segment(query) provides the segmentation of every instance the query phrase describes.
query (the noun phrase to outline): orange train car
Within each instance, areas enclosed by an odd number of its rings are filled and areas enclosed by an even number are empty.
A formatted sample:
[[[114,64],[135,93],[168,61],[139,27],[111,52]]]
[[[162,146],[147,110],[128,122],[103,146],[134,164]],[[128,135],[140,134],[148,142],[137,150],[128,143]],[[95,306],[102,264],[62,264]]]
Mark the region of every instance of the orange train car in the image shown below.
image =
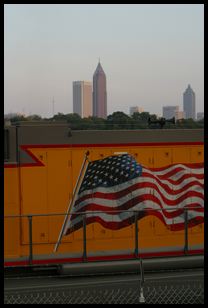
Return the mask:
[[[85,153],[89,151],[89,161],[101,160],[117,153],[128,153],[142,166],[151,170],[158,170],[167,166],[182,164],[189,166],[193,164],[203,169],[204,157],[204,142],[202,129],[161,129],[106,131],[71,131],[67,124],[53,123],[40,123],[26,122],[4,127],[4,208],[4,266],[17,266],[33,264],[52,264],[72,262],[79,262],[83,260],[83,248],[85,255],[85,260],[110,260],[135,258],[135,252],[144,257],[165,256],[175,256],[187,254],[203,254],[204,248],[204,237],[203,204],[201,203],[200,215],[201,219],[193,223],[184,224],[180,229],[174,229],[164,223],[153,211],[134,222],[117,229],[108,228],[97,220],[86,225],[85,234],[82,227],[76,229],[68,235],[63,237],[58,250],[54,253],[54,247],[58,239],[68,207],[79,175]],[[199,181],[202,188],[203,185],[202,177]],[[198,190],[197,182],[193,189]],[[180,196],[184,194],[182,189]]]

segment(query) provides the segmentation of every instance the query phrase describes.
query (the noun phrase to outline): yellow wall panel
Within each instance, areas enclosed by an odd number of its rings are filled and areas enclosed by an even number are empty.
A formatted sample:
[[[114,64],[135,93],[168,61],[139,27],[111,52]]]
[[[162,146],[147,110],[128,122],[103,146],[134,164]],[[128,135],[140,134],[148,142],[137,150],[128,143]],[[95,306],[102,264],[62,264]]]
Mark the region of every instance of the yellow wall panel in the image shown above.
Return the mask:
[[[22,197],[21,202],[21,215],[38,214],[48,214],[48,200],[47,177],[47,166],[42,166],[38,167],[34,166],[32,167],[20,167],[21,183],[21,193]],[[48,242],[48,217],[41,217],[37,218],[34,218],[33,229],[33,243],[44,242]],[[27,219],[22,219],[22,243],[27,245],[29,241],[28,230],[28,223]],[[47,161],[47,153],[44,151],[36,151],[36,155],[37,154],[42,157],[45,165]]]
[[[190,163],[190,146],[174,146],[172,149],[172,161],[174,164],[179,163]]]
[[[171,148],[162,146],[161,148],[154,148],[153,152],[154,154],[154,168],[157,168],[166,166],[172,164],[172,150]]]
[[[18,168],[6,168],[4,174],[4,216],[15,215],[20,215],[20,202],[19,204],[20,199],[19,195],[18,172]],[[20,218],[13,218],[9,217],[4,219],[4,251],[5,255],[9,258],[16,257],[20,254]]]
[[[142,146],[144,147],[135,147],[134,149],[130,149],[129,152],[131,154],[132,154],[138,163],[150,168],[153,168],[154,166],[154,155],[152,147],[148,147]]]
[[[190,162],[193,163],[199,163],[204,162],[204,150],[202,146],[192,146],[190,150]]]
[[[71,151],[68,149],[62,148],[64,149],[47,149],[47,186],[48,196],[47,200],[48,204],[48,214],[62,214],[67,212],[72,196],[72,183],[71,160]],[[49,216],[49,241],[55,243],[58,239],[59,233],[61,229],[65,216]],[[64,238],[64,240],[70,241],[70,236]]]

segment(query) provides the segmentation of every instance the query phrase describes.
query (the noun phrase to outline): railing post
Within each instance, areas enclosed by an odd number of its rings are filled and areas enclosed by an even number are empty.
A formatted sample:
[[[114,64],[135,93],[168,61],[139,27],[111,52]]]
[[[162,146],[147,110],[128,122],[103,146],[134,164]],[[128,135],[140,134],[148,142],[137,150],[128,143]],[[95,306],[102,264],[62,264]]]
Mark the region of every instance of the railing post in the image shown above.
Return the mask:
[[[135,257],[138,257],[139,252],[138,249],[138,212],[135,212],[135,250],[134,254],[135,252]]]
[[[29,216],[28,217],[29,233],[29,265],[32,265],[33,259],[33,250],[32,235],[32,217],[31,215]]]
[[[83,214],[83,261],[86,261],[87,257],[86,237],[86,214],[87,213]]]
[[[140,286],[140,291],[139,302],[141,303],[145,303],[145,299],[143,291],[144,281],[144,271],[142,259],[140,256],[140,273],[141,277]]]
[[[188,252],[188,209],[184,209],[184,254],[187,254]]]

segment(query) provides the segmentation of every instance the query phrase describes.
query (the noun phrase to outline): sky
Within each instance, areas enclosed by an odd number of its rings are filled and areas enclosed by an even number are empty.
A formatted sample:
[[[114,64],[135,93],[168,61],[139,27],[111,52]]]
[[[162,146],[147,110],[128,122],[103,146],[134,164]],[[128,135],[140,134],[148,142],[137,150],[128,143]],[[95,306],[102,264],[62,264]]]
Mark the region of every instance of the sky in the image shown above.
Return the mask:
[[[92,81],[94,72],[97,66],[99,57],[107,79],[107,105],[108,115],[118,110],[129,114],[130,106],[138,106],[153,114],[162,115],[162,106],[173,105],[179,105],[183,111],[183,94],[189,83],[196,94],[196,112],[204,112],[204,4],[83,4],[6,4],[4,10],[4,113],[17,112],[27,115],[37,114],[47,118],[59,112],[64,114],[73,112],[73,101],[72,82],[76,80]]]

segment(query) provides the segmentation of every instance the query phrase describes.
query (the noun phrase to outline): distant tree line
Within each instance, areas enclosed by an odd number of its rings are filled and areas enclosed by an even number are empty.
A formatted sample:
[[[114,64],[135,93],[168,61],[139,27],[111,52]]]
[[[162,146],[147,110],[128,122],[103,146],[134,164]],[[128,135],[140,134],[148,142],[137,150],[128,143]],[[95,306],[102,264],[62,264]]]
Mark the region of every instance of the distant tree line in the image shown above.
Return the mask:
[[[65,114],[61,113],[56,114],[51,118],[43,118],[38,115],[22,116],[24,115],[17,115],[9,119],[13,123],[23,121],[58,121],[62,121],[67,122],[72,130],[109,130],[132,129],[147,129],[151,127],[152,129],[156,128],[160,128],[160,124],[156,124],[149,126],[148,119],[151,118],[151,120],[157,120],[157,116],[148,112],[136,112],[131,116],[128,115],[121,111],[117,111],[108,116],[107,119],[100,118],[92,116],[85,118],[81,118],[78,114],[74,113]],[[162,129],[166,129],[175,128],[177,129],[182,128],[204,128],[204,119],[197,121],[191,119],[185,119],[177,120],[175,124],[167,122]]]

